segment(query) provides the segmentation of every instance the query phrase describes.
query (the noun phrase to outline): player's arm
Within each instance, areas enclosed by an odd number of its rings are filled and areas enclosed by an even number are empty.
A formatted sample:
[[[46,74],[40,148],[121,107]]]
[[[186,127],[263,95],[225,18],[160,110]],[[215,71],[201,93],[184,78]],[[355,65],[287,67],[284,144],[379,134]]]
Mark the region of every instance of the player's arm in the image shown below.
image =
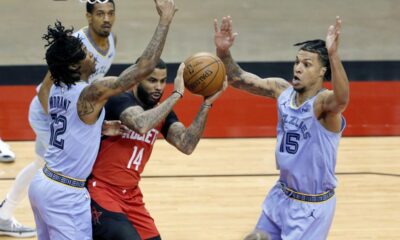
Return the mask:
[[[336,132],[340,131],[342,122],[341,118],[341,114],[347,107],[349,100],[349,84],[347,75],[339,57],[338,53],[339,37],[340,35],[341,21],[339,17],[337,17],[335,25],[330,26],[327,35],[326,45],[330,62],[333,91],[326,91],[318,96],[315,102],[315,113],[324,127],[332,131]]]
[[[91,84],[84,89],[81,94],[78,101],[78,113],[81,120],[88,124],[92,124],[96,121],[101,110],[108,98],[127,90],[148,76],[154,69],[160,58],[161,53],[164,46],[169,27],[176,10],[175,5],[173,0],[155,0],[157,10],[160,16],[159,22],[151,40],[137,63],[129,67],[122,72],[119,77],[106,77]]]
[[[273,98],[278,98],[281,93],[291,85],[285,80],[281,78],[261,78],[254,74],[244,71],[233,59],[229,51],[223,53],[219,52],[217,53],[223,62],[226,68],[228,79],[229,84],[234,87],[248,92],[257,95]]]
[[[46,114],[48,114],[48,100],[51,87],[53,85],[53,81],[52,81],[50,72],[48,71],[45,76],[39,89],[38,96],[40,102],[43,109]]]
[[[214,28],[215,32],[214,39],[216,47],[216,51],[218,56],[224,63],[227,72],[228,80],[231,86],[244,90],[253,94],[274,98],[279,97],[280,93],[291,85],[285,80],[281,78],[267,78],[263,79],[256,75],[245,71],[233,60],[229,49],[233,44],[237,34],[232,31],[232,20],[230,16],[223,17],[220,28],[218,28],[216,18],[214,21]]]
[[[120,118],[123,124],[124,124],[136,132],[143,134],[147,132],[158,124],[167,117],[168,113],[172,110],[173,106],[183,97],[184,89],[183,75],[183,71],[185,67],[183,62],[179,67],[177,75],[175,79],[174,86],[174,90],[172,94],[165,100],[157,106],[149,110],[145,111],[142,107],[138,106],[129,107],[121,113]]]
[[[226,79],[221,90],[211,96],[205,98],[194,120],[187,129],[181,122],[176,122],[171,125],[169,129],[167,134],[166,139],[170,144],[174,146],[183,153],[190,155],[196,147],[204,131],[207,119],[208,113],[213,103],[226,89],[228,84]]]

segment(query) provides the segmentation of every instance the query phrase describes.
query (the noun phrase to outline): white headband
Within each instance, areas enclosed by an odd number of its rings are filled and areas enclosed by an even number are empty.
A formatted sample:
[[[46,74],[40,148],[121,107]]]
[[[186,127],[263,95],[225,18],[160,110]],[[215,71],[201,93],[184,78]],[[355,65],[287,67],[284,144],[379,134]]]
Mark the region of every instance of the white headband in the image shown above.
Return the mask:
[[[105,3],[109,1],[110,0],[80,0],[80,2],[85,3],[83,2],[87,2],[91,4],[95,4],[96,2],[99,3]]]

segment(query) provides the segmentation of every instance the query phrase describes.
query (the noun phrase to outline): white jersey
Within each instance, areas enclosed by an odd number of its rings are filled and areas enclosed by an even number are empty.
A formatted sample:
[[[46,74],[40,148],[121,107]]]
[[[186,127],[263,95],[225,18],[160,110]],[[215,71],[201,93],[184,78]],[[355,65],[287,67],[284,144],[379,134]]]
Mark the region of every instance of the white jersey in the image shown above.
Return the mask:
[[[86,82],[81,81],[72,86],[68,89],[67,87],[58,87],[53,85],[50,92],[49,99],[48,112],[52,119],[50,126],[50,139],[48,148],[45,157],[47,165],[50,169],[63,175],[77,179],[86,179],[92,170],[93,165],[97,156],[101,138],[101,132],[102,124],[105,114],[104,108],[101,112],[100,116],[94,124],[90,125],[83,122],[78,115],[77,104],[80,95],[83,89],[88,85]]]
[[[280,180],[290,188],[304,193],[315,194],[323,192],[335,188],[337,183],[335,175],[336,158],[339,141],[343,130],[345,126],[345,122],[343,117],[341,132],[337,133],[329,131],[323,127],[315,115],[313,106],[317,95],[308,100],[298,107],[295,106],[295,93],[294,88],[290,87],[282,92],[277,101],[278,115],[276,158],[280,174]]]
[[[103,52],[98,48],[90,37],[88,33],[88,27],[84,27],[78,31],[73,34],[76,37],[80,38],[82,42],[86,47],[89,52],[91,52],[96,60],[96,72],[92,74],[89,78],[89,83],[90,83],[105,76],[109,69],[112,63],[116,53],[115,48],[114,38],[112,32],[108,37],[109,47],[107,52]]]

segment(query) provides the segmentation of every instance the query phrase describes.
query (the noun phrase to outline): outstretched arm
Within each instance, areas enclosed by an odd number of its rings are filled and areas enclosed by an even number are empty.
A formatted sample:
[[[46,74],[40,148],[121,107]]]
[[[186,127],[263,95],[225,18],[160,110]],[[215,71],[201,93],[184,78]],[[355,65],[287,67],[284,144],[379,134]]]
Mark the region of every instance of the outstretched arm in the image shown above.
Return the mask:
[[[326,91],[318,97],[315,103],[315,107],[316,115],[322,120],[322,124],[328,129],[334,131],[339,131],[341,128],[341,114],[347,107],[349,100],[349,84],[347,75],[339,57],[338,52],[339,41],[341,26],[341,19],[337,16],[335,25],[331,25],[328,30],[326,41],[326,45],[330,62],[333,91]]]
[[[227,80],[225,80],[223,88],[213,95],[205,98],[203,103],[200,108],[198,113],[191,125],[186,129],[184,125],[180,122],[176,122],[170,126],[166,139],[170,144],[174,146],[183,153],[190,155],[196,147],[204,131],[207,119],[208,113],[211,107],[213,102],[225,91],[228,85]]]
[[[159,60],[165,42],[169,27],[176,10],[175,5],[173,0],[155,0],[157,10],[160,16],[159,22],[155,32],[150,42],[140,58],[139,62],[129,67],[121,73],[119,77],[107,77],[92,83],[83,90],[79,98],[78,105],[78,113],[82,121],[89,124],[93,124],[97,119],[99,113],[109,97],[116,95],[130,88],[148,76],[154,69]]]
[[[267,78],[263,79],[256,75],[245,71],[233,60],[229,49],[233,44],[237,34],[232,31],[232,20],[230,16],[222,17],[222,22],[220,28],[218,28],[217,19],[214,20],[214,28],[215,32],[214,39],[216,47],[216,51],[219,58],[224,62],[227,72],[229,84],[232,86],[254,94],[274,98],[279,97],[280,93],[291,85],[285,80],[281,78]]]
[[[328,30],[326,42],[326,45],[330,62],[331,72],[332,76],[331,76],[333,91],[324,98],[323,109],[324,112],[330,112],[335,114],[343,112],[347,106],[349,101],[349,84],[346,72],[339,57],[338,50],[341,25],[341,19],[337,16],[335,25],[331,25]]]
[[[173,107],[183,96],[184,91],[183,72],[185,65],[184,63],[181,63],[178,70],[177,75],[175,79],[174,86],[174,90],[172,94],[164,101],[159,105],[151,109],[146,111],[140,106],[136,106],[130,107],[123,111],[120,116],[120,120],[131,129],[141,134],[144,134],[152,128],[153,128],[163,120],[164,120],[171,111]]]

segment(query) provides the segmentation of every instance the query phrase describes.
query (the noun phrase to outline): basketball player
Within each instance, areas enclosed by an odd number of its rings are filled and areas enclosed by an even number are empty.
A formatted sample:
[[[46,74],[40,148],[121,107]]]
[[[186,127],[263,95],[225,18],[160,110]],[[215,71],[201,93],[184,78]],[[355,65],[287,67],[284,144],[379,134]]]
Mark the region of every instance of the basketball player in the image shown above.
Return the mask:
[[[15,159],[15,153],[11,151],[10,146],[4,142],[3,142],[1,138],[0,139],[0,162],[13,162]]]
[[[87,191],[84,187],[86,179],[90,173],[98,152],[102,125],[105,113],[103,108],[108,98],[127,90],[151,74],[159,60],[170,24],[176,10],[173,0],[155,0],[156,7],[160,17],[157,28],[148,46],[143,53],[138,63],[129,67],[118,77],[106,77],[88,84],[89,76],[95,72],[95,61],[92,54],[87,50],[80,39],[71,35],[73,29],[65,29],[60,22],[56,22],[55,27],[48,27],[48,33],[43,37],[48,41],[46,55],[46,59],[54,84],[51,89],[48,100],[48,112],[51,117],[49,145],[45,155],[46,164],[42,171],[37,172],[29,188],[29,197],[34,214],[39,239],[92,239],[91,217],[90,210],[90,198]]]
[[[161,238],[153,219],[145,207],[139,184],[143,170],[151,155],[153,146],[160,132],[168,142],[183,153],[190,154],[195,150],[204,130],[208,113],[213,103],[227,87],[227,81],[221,90],[213,95],[205,98],[195,119],[189,127],[185,128],[172,110],[173,106],[182,98],[184,90],[183,75],[183,63],[179,68],[174,84],[174,91],[166,100],[159,104],[166,85],[167,71],[165,64],[161,59],[154,71],[143,81],[133,87],[132,91],[110,98],[105,107],[106,111],[106,119],[111,120],[121,119],[122,123],[129,127],[132,131],[121,136],[107,137],[102,140],[100,150],[92,172],[91,178],[88,182],[88,187],[92,200],[92,215],[94,239],[110,240],[115,239],[123,240],[144,239],[156,240]]]
[[[279,180],[266,197],[261,215],[255,228],[269,233],[273,240],[280,239],[326,239],[333,219],[336,202],[334,192],[337,182],[335,175],[336,156],[339,142],[345,123],[342,113],[347,107],[349,100],[349,83],[338,54],[339,39],[341,26],[341,21],[338,16],[335,24],[329,27],[325,41],[321,40],[306,41],[295,45],[300,47],[294,63],[292,85],[280,78],[267,78],[263,79],[240,68],[233,59],[229,50],[233,43],[237,34],[232,32],[232,21],[230,16],[223,18],[219,30],[216,19],[214,23],[215,33],[215,41],[217,53],[225,64],[229,81],[232,86],[256,95],[277,99],[278,117],[276,159],[280,174]],[[332,80],[333,90],[324,89],[322,82],[330,76]]]
[[[20,224],[12,217],[17,206],[26,195],[28,186],[37,170],[43,167],[44,163],[44,153],[46,152],[50,136],[49,130],[49,126],[51,119],[47,112],[47,101],[40,102],[38,96],[35,96],[30,104],[29,113],[29,122],[36,135],[35,147],[36,159],[19,172],[17,176],[14,184],[8,193],[0,208],[0,235],[7,235],[17,237],[30,237],[36,234],[35,229],[24,226]],[[93,55],[96,60],[96,72],[89,77],[89,83],[104,76],[110,67],[116,53],[115,51],[116,37],[111,31],[115,20],[115,4],[113,0],[109,0],[108,2],[103,4],[97,3],[92,4],[88,2],[86,4],[86,15],[88,22],[88,26],[81,29],[72,35],[80,38],[86,47]],[[43,99],[48,99],[48,95],[53,82],[48,72],[43,81],[42,87],[38,91],[38,95],[43,95]]]

